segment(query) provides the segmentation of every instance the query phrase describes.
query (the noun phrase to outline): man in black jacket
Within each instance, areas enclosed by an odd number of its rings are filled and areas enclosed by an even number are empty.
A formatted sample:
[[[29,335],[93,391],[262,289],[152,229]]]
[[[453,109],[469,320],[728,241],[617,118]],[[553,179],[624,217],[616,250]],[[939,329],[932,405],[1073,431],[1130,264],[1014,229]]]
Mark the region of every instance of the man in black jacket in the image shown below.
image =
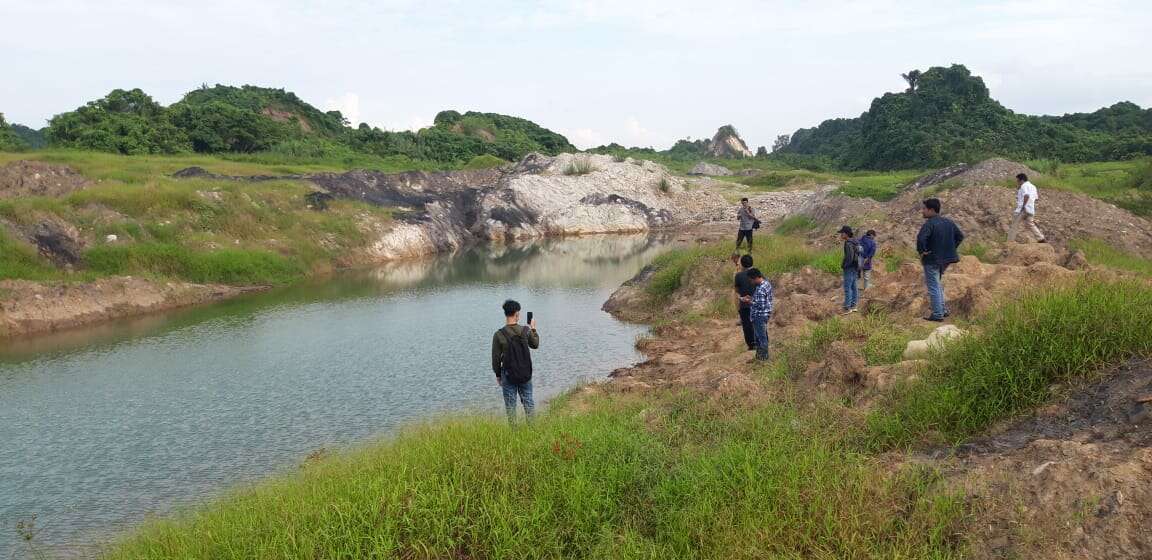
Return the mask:
[[[843,255],[841,267],[843,274],[843,288],[844,292],[843,309],[844,313],[853,313],[857,311],[858,296],[859,256],[860,247],[854,236],[854,232],[850,226],[844,225],[837,233],[843,245]]]
[[[940,322],[949,315],[945,302],[942,278],[947,266],[959,261],[957,250],[965,236],[952,220],[940,216],[941,206],[939,199],[932,198],[923,201],[922,216],[926,219],[917,236],[917,251],[921,258],[926,286],[931,303],[931,314],[924,320]]]

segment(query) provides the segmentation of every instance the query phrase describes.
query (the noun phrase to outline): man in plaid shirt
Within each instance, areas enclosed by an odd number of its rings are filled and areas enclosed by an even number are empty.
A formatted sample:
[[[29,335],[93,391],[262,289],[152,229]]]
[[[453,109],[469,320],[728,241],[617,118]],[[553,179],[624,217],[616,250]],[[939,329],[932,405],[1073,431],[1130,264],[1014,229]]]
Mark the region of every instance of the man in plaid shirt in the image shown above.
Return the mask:
[[[768,348],[767,323],[773,313],[773,288],[771,284],[757,268],[751,268],[745,273],[755,286],[755,290],[752,295],[741,298],[747,303],[751,303],[751,318],[756,346],[756,361],[768,361]]]

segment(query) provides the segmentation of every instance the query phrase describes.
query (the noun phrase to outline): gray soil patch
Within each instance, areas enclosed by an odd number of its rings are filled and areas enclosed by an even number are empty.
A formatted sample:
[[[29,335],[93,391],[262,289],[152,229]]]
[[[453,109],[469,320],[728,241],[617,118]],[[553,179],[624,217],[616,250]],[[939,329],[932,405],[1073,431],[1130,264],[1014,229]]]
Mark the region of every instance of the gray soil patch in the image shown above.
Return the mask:
[[[1152,361],[1132,361],[1104,374],[1103,379],[1076,389],[1063,401],[1044,407],[1028,417],[1017,419],[986,436],[963,444],[956,449],[957,456],[962,457],[1020,449],[1039,439],[1076,439],[1083,442],[1120,442],[1134,446],[1152,446],[1152,402],[1140,402],[1143,398],[1152,399]]]
[[[28,160],[19,160],[0,167],[0,198],[10,198],[28,196],[60,197],[89,186],[93,182],[68,166]]]

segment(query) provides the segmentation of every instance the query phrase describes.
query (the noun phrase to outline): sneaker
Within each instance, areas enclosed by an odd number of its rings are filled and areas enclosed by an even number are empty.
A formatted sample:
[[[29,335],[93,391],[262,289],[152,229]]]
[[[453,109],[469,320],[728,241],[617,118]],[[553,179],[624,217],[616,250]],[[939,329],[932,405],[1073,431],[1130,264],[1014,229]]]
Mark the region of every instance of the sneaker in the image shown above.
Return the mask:
[[[936,322],[943,322],[944,318],[943,317],[930,315],[931,316],[923,317],[923,320],[927,321]]]

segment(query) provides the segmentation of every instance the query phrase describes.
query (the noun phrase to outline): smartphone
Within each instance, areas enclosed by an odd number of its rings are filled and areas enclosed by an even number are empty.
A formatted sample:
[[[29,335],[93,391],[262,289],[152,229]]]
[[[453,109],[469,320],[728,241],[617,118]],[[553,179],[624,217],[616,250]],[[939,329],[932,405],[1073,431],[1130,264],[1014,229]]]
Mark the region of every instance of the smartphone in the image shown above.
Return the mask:
[[[529,311],[528,313],[527,311],[527,324],[530,326],[533,320],[533,312]]]

